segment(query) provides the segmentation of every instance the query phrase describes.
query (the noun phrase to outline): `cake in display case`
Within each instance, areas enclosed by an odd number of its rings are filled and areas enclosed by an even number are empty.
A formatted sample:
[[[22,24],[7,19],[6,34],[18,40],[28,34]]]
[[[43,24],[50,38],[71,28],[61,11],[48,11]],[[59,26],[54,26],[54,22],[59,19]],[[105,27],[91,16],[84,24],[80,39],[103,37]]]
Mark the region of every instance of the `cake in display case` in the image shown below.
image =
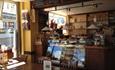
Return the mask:
[[[85,50],[84,45],[74,44],[70,44],[66,42],[67,43],[63,42],[63,39],[61,43],[61,40],[52,40],[54,41],[50,40],[49,43],[48,50],[47,48],[48,53],[47,51],[47,56],[51,55],[50,56],[50,57],[53,63],[57,63],[55,62],[58,61],[58,65],[60,61],[60,64],[65,65],[63,64],[68,65],[72,66],[70,65],[76,65],[80,67],[84,67],[85,65],[84,66],[85,60]]]
[[[85,49],[83,48],[79,48],[75,49],[73,56],[73,62],[77,62],[76,61],[78,62],[78,67],[84,67],[85,59]]]
[[[53,53],[52,54],[52,58],[55,59],[60,60],[62,51],[62,47],[56,46],[54,46]]]

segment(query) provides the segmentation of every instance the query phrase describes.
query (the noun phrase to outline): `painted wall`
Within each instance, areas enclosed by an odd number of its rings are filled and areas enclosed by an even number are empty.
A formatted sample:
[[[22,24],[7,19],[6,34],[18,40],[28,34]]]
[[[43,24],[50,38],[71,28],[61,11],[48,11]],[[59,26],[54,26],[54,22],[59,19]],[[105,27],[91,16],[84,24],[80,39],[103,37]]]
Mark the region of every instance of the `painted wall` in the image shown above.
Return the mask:
[[[20,18],[21,24],[20,22],[21,30],[21,46],[22,54],[24,54],[24,51],[31,52],[31,31],[29,30],[24,29],[23,27],[22,14],[22,10],[28,10],[28,11],[30,15],[30,2],[28,1],[24,2],[20,2],[20,16],[21,20]]]

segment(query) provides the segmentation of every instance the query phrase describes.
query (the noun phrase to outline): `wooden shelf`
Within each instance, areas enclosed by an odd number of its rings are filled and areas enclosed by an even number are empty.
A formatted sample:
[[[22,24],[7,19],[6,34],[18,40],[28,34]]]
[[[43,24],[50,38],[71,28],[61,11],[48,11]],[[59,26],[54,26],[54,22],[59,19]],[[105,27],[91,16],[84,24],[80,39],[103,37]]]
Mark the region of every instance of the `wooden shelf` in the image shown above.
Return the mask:
[[[71,27],[73,27],[73,32],[71,28],[70,34],[79,34],[77,35],[84,34],[88,34],[94,32],[95,32],[96,29],[92,29],[94,28],[90,29],[86,28],[91,25],[92,24],[93,24],[97,27],[99,27],[103,26],[108,25],[108,12],[98,12],[96,13],[82,14],[78,15],[80,14],[76,15],[71,15],[69,16],[70,20]],[[81,29],[81,33],[80,31]],[[93,30],[95,31],[92,31]]]
[[[69,31],[70,33],[70,35],[75,34],[75,35],[86,34],[86,14],[82,14],[84,15],[71,15],[69,16],[70,20],[70,22],[71,26],[75,29],[72,30],[71,28],[71,31]]]
[[[110,13],[109,11],[109,26],[115,26],[115,11],[111,11]]]

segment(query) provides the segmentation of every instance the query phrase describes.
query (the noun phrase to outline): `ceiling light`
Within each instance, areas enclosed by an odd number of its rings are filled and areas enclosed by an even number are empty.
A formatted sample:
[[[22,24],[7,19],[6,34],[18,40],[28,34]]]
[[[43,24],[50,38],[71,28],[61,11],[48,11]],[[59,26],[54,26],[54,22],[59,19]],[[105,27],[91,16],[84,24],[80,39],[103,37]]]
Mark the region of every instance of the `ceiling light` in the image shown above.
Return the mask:
[[[98,29],[98,27],[96,25],[92,24],[89,26],[88,25],[88,29]]]
[[[50,28],[46,26],[46,27],[43,28],[42,31],[45,32],[52,30]]]

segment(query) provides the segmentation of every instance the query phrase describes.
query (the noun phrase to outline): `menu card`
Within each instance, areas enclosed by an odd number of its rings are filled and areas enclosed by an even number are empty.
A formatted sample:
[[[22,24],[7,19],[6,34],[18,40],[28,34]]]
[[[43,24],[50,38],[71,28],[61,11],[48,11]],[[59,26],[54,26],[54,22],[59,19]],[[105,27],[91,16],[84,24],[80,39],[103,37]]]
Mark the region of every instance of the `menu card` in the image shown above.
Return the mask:
[[[51,61],[47,60],[44,60],[43,65],[43,70],[51,70],[52,64],[51,66]]]

